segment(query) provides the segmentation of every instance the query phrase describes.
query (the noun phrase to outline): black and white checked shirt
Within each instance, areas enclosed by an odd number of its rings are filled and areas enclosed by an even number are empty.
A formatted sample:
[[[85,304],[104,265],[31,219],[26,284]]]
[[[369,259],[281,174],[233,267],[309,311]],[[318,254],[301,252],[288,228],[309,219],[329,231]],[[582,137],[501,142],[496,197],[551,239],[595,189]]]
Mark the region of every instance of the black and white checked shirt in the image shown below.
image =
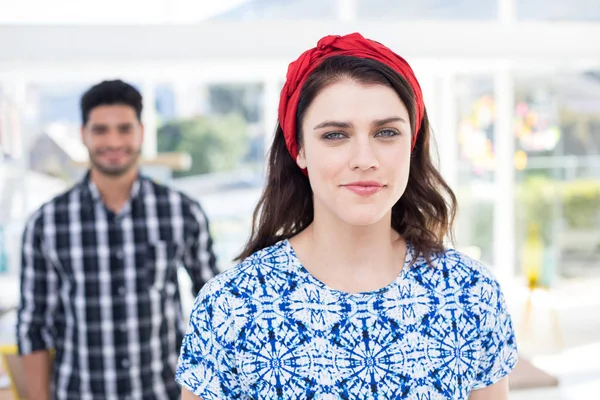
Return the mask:
[[[179,398],[180,390],[174,379],[174,374],[184,329],[177,275],[178,266],[183,265],[191,276],[195,293],[217,272],[207,218],[197,202],[178,192],[141,176],[136,181],[132,189],[130,200],[118,215],[106,208],[88,174],[78,185],[42,206],[28,222],[23,237],[21,280],[21,301],[18,314],[17,337],[20,354],[28,354],[38,350],[55,348],[56,352],[51,388],[52,398],[59,400],[133,399],[158,400]]]

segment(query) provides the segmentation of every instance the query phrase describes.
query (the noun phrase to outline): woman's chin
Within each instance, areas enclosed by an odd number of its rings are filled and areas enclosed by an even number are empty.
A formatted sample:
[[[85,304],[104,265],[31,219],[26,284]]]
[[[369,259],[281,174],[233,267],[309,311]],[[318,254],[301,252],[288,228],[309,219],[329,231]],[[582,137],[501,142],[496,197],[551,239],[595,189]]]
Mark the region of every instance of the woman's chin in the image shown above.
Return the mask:
[[[374,225],[382,221],[386,214],[382,214],[380,210],[348,210],[339,216],[339,218],[347,224],[352,226],[356,226],[363,227]]]

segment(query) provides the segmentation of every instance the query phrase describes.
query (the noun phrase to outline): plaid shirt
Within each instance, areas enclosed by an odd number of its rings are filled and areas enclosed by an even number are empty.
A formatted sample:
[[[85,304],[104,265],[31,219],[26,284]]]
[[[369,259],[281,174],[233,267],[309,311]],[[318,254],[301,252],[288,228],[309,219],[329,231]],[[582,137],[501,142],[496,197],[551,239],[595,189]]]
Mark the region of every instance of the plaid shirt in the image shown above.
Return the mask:
[[[21,280],[21,299],[18,316],[17,336],[20,354],[25,354],[44,349],[56,349],[51,389],[52,398],[63,400],[155,399],[159,400],[179,398],[180,389],[173,379],[184,328],[176,270],[183,264],[191,277],[195,294],[217,271],[207,219],[198,203],[178,192],[141,176],[135,181],[129,201],[118,215],[106,208],[88,174],[79,184],[41,207],[28,222],[23,237]]]

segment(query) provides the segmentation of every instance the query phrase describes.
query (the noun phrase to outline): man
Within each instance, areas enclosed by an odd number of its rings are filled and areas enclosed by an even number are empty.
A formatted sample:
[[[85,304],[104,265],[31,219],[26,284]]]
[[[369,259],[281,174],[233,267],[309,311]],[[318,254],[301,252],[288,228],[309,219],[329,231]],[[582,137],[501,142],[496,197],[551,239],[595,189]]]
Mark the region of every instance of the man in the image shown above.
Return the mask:
[[[184,328],[177,278],[177,266],[184,265],[193,281],[193,288],[196,293],[206,281],[217,273],[207,219],[199,204],[184,195],[141,176],[137,165],[144,133],[141,121],[142,97],[135,88],[121,81],[105,81],[89,89],[81,99],[82,139],[89,152],[91,167],[84,179],[68,191],[42,206],[29,220],[23,236],[21,283],[21,301],[18,316],[17,333],[19,349],[28,381],[29,398],[37,400],[154,399],[178,399],[180,391],[173,377]],[[49,349],[55,349],[55,356],[51,358]]]

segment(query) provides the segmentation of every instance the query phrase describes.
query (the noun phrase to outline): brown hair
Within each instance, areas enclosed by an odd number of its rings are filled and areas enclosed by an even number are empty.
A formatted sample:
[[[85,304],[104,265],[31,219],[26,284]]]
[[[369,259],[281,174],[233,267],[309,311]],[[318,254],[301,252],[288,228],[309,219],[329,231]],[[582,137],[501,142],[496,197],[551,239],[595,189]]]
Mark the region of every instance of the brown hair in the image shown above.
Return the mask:
[[[432,162],[430,151],[430,127],[426,111],[411,156],[409,177],[406,190],[392,209],[392,228],[413,244],[417,253],[423,254],[428,261],[432,254],[444,250],[444,239],[452,233],[452,227],[456,211],[456,197]],[[281,240],[291,238],[309,226],[313,220],[313,194],[309,181],[287,151],[282,127],[278,124],[270,151],[266,186],[254,212],[251,236],[243,251],[235,260],[239,261]],[[392,88],[396,91],[408,110],[413,132],[415,125],[414,93],[407,81],[391,68],[375,60],[346,56],[334,56],[325,60],[311,74],[302,88],[297,111],[297,141],[301,148],[302,139],[301,124],[307,109],[318,93],[326,87],[343,79],[350,79],[362,84],[381,84]]]

